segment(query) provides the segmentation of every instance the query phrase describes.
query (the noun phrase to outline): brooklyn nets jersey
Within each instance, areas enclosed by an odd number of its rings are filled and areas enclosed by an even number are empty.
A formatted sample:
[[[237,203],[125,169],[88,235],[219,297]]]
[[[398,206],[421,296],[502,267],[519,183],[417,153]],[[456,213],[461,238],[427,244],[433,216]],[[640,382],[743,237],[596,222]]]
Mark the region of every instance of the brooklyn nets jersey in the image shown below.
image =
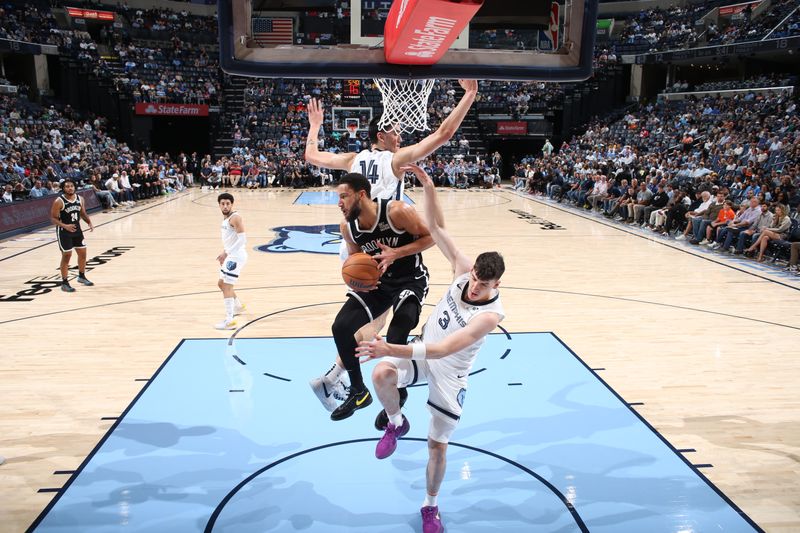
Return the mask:
[[[60,197],[63,205],[59,213],[59,219],[64,224],[74,224],[76,227],[76,233],[80,233],[82,231],[80,227],[81,200],[80,196],[76,194],[74,200],[69,201],[63,193]],[[67,232],[63,228],[62,231]]]
[[[427,343],[435,343],[463,328],[477,315],[488,312],[499,314],[501,322],[505,315],[498,291],[489,301],[478,303],[472,303],[465,301],[470,273],[466,273],[455,279],[428,319],[423,329],[422,340]],[[433,360],[438,367],[447,369],[460,376],[468,376],[479,350],[485,341],[484,337],[463,349],[444,358]]]
[[[357,219],[348,223],[348,230],[352,239],[361,249],[364,253],[375,255],[381,252],[378,242],[382,243],[392,248],[397,248],[412,243],[417,237],[405,231],[397,230],[392,224],[388,215],[389,207],[394,200],[389,199],[375,200],[377,207],[377,218],[372,228],[360,228]],[[400,258],[393,262],[381,279],[394,279],[413,276],[415,277],[427,275],[427,271],[422,262],[422,255],[418,253],[413,255]]]
[[[392,199],[401,200],[403,193],[403,176],[397,177],[393,174],[392,165],[393,152],[381,150],[363,150],[357,154],[351,167],[351,172],[357,172],[362,174],[371,182],[371,198],[376,199]]]
[[[221,230],[223,246],[226,253],[230,256],[238,258],[247,258],[247,255],[245,243],[237,244],[237,233],[230,223],[230,219],[238,212],[232,212],[229,216],[223,219]]]

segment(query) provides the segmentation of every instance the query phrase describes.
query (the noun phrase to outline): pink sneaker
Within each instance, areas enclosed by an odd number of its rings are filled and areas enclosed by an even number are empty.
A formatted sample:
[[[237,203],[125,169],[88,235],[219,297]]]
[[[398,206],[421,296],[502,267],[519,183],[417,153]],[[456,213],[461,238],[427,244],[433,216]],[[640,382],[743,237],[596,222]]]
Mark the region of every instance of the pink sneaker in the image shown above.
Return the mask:
[[[443,533],[444,529],[440,517],[438,506],[421,507],[421,511],[423,526],[423,533]]]
[[[375,454],[378,459],[384,459],[390,456],[395,450],[397,446],[397,440],[407,434],[410,429],[410,425],[406,417],[403,415],[403,423],[399,428],[390,423],[388,423],[383,437],[381,438],[376,447]]]

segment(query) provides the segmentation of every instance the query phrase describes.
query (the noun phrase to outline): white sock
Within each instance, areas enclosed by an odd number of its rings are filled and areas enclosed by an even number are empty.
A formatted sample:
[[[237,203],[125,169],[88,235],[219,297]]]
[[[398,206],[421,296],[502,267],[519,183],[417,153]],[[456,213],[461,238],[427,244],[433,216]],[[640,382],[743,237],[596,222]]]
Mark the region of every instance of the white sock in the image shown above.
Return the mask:
[[[389,415],[387,411],[387,413],[388,419],[390,423],[396,427],[398,427],[402,426],[403,422],[403,416],[401,410],[398,410],[397,414]]]
[[[233,321],[234,311],[234,298],[224,298],[224,303],[226,315],[226,321]]]
[[[330,370],[326,373],[324,377],[327,382],[332,384],[340,380],[342,374],[347,371],[343,367],[339,366],[338,361],[337,361]]]
[[[431,495],[426,493],[426,497],[423,503],[423,507],[433,507],[437,506],[438,495],[435,495],[431,496]]]
[[[235,297],[234,302],[235,300],[235,306],[240,308],[243,307],[243,306],[238,297]]]

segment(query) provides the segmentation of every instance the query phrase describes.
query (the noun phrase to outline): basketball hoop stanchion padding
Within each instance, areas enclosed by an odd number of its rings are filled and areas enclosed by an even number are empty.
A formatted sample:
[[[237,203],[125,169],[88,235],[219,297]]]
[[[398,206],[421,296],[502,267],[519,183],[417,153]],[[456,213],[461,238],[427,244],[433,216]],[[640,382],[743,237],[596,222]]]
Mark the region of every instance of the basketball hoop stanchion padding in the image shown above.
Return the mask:
[[[384,28],[384,53],[386,62],[391,64],[412,65],[431,65],[439,61],[482,6],[484,0],[395,0],[392,4]]]

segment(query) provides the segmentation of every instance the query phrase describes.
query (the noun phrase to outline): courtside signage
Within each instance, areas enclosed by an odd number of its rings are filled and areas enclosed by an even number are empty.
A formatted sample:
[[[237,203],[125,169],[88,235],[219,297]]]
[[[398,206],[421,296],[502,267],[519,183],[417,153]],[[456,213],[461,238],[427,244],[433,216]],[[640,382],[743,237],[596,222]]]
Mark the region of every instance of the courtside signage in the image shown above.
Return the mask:
[[[200,104],[177,104],[149,103],[135,103],[135,111],[137,115],[168,116],[208,116],[209,112],[209,106]]]

